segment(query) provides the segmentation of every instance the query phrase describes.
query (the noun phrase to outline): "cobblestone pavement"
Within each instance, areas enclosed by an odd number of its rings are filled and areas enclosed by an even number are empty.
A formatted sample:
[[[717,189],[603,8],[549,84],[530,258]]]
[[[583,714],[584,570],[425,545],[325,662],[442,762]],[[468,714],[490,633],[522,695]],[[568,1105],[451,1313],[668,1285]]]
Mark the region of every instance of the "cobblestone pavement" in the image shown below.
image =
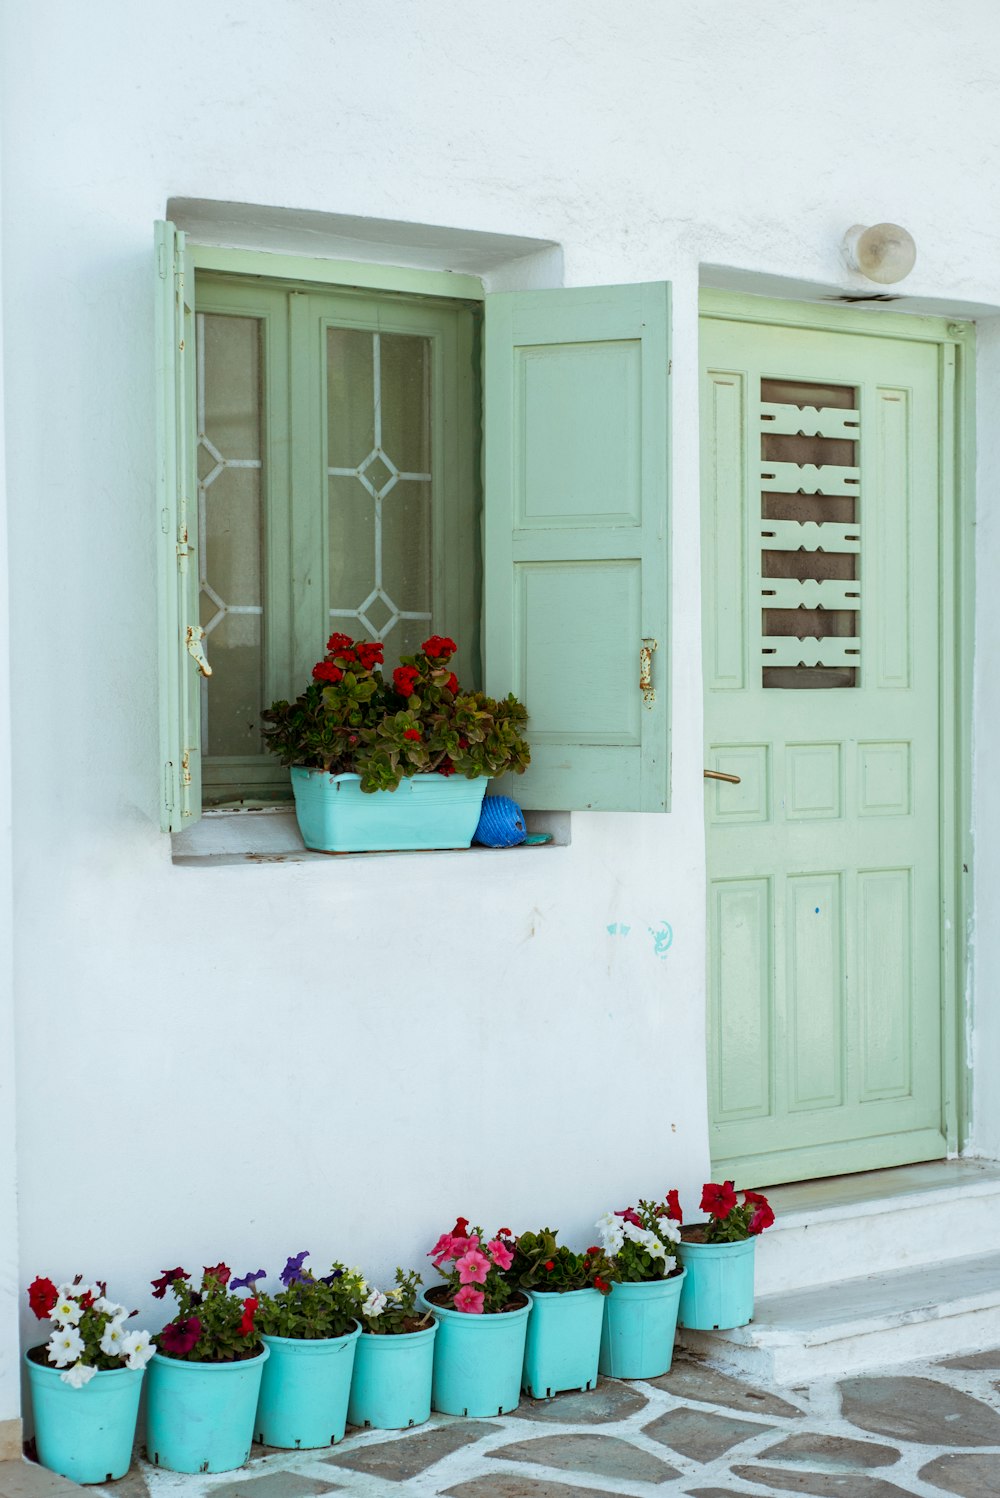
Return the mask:
[[[646,1382],[601,1381],[596,1391],[541,1401],[524,1400],[514,1415],[476,1421],[442,1416],[408,1432],[352,1432],[335,1448],[299,1454],[254,1447],[251,1463],[237,1474],[185,1477],[138,1463],[124,1480],[95,1492],[114,1498],[322,1498],[488,1498],[605,1498],[609,1495],[687,1495],[691,1498],[777,1498],[793,1492],[824,1498],[943,1498],[997,1498],[1000,1493],[1000,1350],[782,1389],[754,1385],[679,1354],[669,1375]]]

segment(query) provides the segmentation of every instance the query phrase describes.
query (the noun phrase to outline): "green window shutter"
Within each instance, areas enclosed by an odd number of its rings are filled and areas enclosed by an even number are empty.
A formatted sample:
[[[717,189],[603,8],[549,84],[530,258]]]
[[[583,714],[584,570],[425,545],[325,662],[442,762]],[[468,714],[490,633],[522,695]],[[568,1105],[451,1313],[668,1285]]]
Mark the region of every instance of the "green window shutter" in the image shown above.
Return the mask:
[[[157,500],[160,550],[159,589],[161,790],[161,825],[164,831],[180,831],[201,816],[200,719],[200,661],[204,661],[198,606],[199,583],[197,549],[197,479],[195,458],[193,270],[185,268],[185,236],[167,221],[156,224],[155,257],[157,391]]]
[[[484,657],[487,691],[498,696],[512,689],[528,708],[532,764],[510,791],[525,808],[666,811],[669,802],[668,683],[668,439],[669,287],[665,282],[625,286],[494,294],[485,301],[485,502]]]

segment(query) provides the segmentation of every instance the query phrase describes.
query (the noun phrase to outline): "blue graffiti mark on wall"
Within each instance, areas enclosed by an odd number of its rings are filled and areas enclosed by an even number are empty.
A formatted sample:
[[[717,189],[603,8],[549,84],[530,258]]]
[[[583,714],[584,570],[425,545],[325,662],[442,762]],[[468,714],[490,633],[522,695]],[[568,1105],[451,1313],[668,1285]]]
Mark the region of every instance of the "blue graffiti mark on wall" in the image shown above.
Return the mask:
[[[611,936],[619,935],[626,938],[632,929],[630,925],[623,923],[614,922],[609,924],[606,929]]]
[[[673,941],[673,931],[671,925],[663,920],[658,928],[651,927],[647,928],[654,941],[654,955],[662,959],[666,957]]]

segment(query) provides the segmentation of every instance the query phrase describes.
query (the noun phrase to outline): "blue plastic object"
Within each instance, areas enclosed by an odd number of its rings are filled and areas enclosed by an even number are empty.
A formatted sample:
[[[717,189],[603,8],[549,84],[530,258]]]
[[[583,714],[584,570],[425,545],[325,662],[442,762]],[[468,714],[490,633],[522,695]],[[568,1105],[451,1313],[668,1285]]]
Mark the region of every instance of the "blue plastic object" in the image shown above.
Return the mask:
[[[680,1296],[686,1274],[682,1273],[667,1279],[647,1282],[617,1282],[605,1300],[599,1366],[600,1372],[606,1376],[628,1379],[647,1379],[665,1374],[671,1367]]]
[[[400,1429],[425,1422],[430,1417],[434,1347],[437,1326],[436,1322],[426,1329],[410,1333],[390,1334],[363,1333],[358,1341],[347,1418],[353,1426],[385,1429]]]
[[[440,1320],[434,1347],[432,1394],[432,1407],[442,1413],[477,1417],[498,1415],[514,1410],[519,1402],[530,1301],[521,1309],[491,1314],[477,1314],[454,1311],[430,1302],[421,1293],[420,1302]]]
[[[525,843],[527,836],[523,813],[520,808],[511,798],[504,796],[488,796],[483,800],[481,814],[473,839],[478,844],[494,848],[510,847]]]
[[[151,1463],[177,1472],[222,1472],[242,1467],[250,1454],[261,1376],[270,1352],[265,1348],[257,1357],[229,1363],[192,1362],[156,1354],[148,1365],[146,1421],[146,1454]]]
[[[348,773],[329,775],[320,770],[292,767],[291,780],[300,831],[307,848],[325,852],[341,852],[469,848],[478,823],[488,776],[470,780],[458,775],[425,774],[403,779],[394,791],[360,792],[360,775]]]
[[[679,1324],[685,1328],[711,1330],[744,1326],[752,1320],[754,1303],[755,1236],[745,1240],[731,1243],[710,1244],[682,1241],[677,1248],[687,1272],[679,1310]]]
[[[523,1374],[523,1388],[535,1398],[546,1398],[565,1390],[587,1390],[596,1386],[603,1319],[603,1298],[598,1290],[590,1288],[565,1292],[529,1292],[532,1308],[528,1323]]]
[[[130,1466],[144,1369],[124,1368],[98,1372],[78,1390],[62,1381],[59,1369],[38,1364],[25,1355],[31,1393],[38,1458],[43,1466],[80,1484],[102,1483],[125,1476]]]
[[[290,1338],[267,1335],[261,1338],[271,1354],[262,1375],[254,1429],[256,1440],[265,1445],[289,1449],[309,1449],[329,1446],[343,1439],[357,1342],[361,1328],[357,1322],[353,1331],[340,1337],[321,1339]]]

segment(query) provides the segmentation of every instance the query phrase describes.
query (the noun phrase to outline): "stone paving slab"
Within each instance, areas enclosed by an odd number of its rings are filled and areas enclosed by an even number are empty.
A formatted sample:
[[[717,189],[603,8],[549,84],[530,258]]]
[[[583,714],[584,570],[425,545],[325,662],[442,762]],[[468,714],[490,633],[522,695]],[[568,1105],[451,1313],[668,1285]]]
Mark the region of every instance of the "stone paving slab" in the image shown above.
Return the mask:
[[[835,1380],[827,1377],[791,1390],[756,1384],[679,1354],[669,1375],[635,1384],[602,1379],[594,1392],[563,1394],[550,1401],[524,1400],[511,1415],[480,1420],[434,1415],[428,1423],[407,1432],[354,1431],[333,1449],[282,1452],[254,1446],[250,1463],[240,1473],[184,1476],[137,1464],[123,1482],[94,1490],[99,1498],[326,1498],[504,1498],[754,1498],[781,1498],[792,1492],[812,1498],[1000,1498],[1000,1349],[981,1349],[965,1356]],[[51,1489],[5,1488],[0,1470],[0,1498],[79,1498],[79,1489],[45,1474]],[[42,1475],[42,1468],[9,1463],[26,1472]]]

